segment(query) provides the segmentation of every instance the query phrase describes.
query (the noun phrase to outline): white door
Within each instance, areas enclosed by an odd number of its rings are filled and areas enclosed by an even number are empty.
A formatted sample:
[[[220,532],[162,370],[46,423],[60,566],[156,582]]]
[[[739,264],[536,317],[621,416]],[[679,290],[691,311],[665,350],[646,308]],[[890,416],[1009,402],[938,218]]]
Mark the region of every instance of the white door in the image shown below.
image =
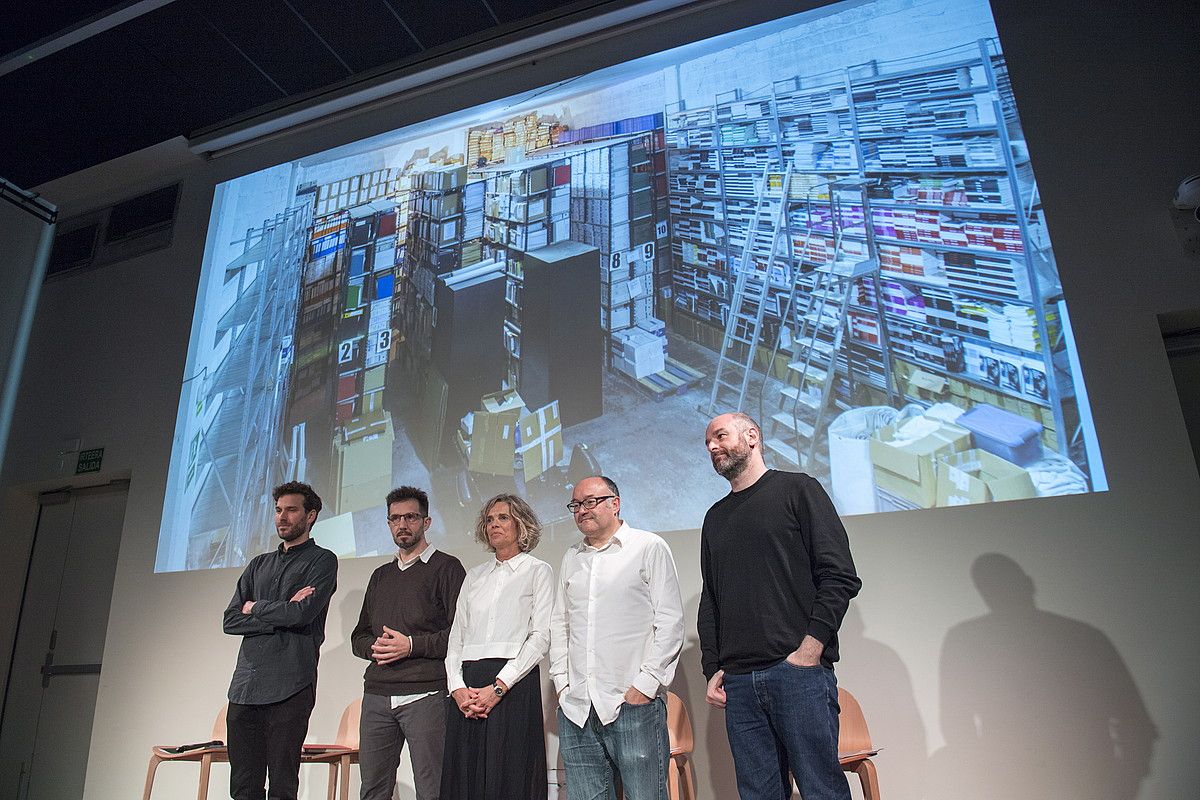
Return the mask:
[[[0,728],[0,796],[28,800],[74,800],[82,797],[113,584],[127,496],[127,480],[99,487],[43,494],[21,608],[19,624]]]

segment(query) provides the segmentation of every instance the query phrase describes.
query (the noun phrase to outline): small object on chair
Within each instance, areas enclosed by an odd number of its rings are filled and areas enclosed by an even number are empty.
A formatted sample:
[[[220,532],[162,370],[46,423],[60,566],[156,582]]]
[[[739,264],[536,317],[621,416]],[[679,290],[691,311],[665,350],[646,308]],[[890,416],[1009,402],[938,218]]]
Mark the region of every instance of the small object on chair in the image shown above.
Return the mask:
[[[344,745],[334,744],[304,744],[302,747],[302,757],[311,756],[316,756],[328,754],[340,754],[352,749]]]
[[[227,734],[226,721],[227,705],[220,708],[211,730],[211,739],[207,742],[174,746],[152,746],[143,793],[142,800],[150,800],[157,768],[163,762],[183,762],[199,764],[199,779],[197,787],[197,799],[202,800],[207,797],[212,763],[229,763],[228,751],[223,742]]]
[[[194,750],[224,747],[224,742],[220,740],[213,740],[208,742],[189,744],[185,744],[172,747],[162,747],[163,752],[177,755]]]
[[[349,704],[343,711],[334,743],[328,744],[303,744],[301,756],[302,763],[324,763],[330,767],[327,800],[349,800],[350,796],[349,788],[350,766],[358,763],[358,734],[362,700],[361,696]]]

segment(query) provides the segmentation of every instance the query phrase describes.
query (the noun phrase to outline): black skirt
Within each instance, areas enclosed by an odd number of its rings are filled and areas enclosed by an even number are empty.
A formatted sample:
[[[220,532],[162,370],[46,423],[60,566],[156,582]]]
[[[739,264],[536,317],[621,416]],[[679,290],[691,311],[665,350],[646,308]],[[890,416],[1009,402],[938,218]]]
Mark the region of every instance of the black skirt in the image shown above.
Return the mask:
[[[535,667],[530,673],[510,688],[486,719],[466,719],[451,697],[447,699],[446,735],[440,795],[441,800],[546,800],[548,787],[543,714],[539,668]],[[490,686],[506,662],[505,658],[463,662],[463,678],[468,687],[476,688]]]

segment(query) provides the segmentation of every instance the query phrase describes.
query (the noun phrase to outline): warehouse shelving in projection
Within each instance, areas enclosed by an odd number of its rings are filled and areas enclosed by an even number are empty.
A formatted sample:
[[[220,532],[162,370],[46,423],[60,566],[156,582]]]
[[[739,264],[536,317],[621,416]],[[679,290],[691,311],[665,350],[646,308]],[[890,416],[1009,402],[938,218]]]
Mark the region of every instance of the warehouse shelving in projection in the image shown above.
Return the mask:
[[[270,488],[288,479],[306,480],[325,498],[317,536],[344,557],[389,552],[382,502],[390,487],[413,483],[432,493],[435,537],[446,547],[469,546],[471,520],[482,498],[500,490],[522,493],[554,531],[574,532],[562,506],[575,479],[599,471],[615,479],[638,525],[664,531],[698,528],[705,508],[726,490],[701,446],[706,416],[740,408],[760,420],[768,463],[817,476],[845,515],[1103,491],[1106,482],[1053,250],[1003,53],[986,2],[881,0],[829,6],[612,67],[231,180],[217,187],[178,415],[156,567],[161,571],[238,565],[273,543]]]

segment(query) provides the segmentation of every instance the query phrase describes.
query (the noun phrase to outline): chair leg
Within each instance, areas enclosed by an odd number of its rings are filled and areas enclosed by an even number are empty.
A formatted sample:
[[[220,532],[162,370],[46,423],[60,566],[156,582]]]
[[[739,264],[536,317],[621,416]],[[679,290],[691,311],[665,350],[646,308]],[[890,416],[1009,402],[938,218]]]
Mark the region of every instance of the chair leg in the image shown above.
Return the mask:
[[[697,794],[692,764],[690,759],[685,759],[681,765],[685,790],[684,797],[687,800],[696,800]]]
[[[674,758],[670,758],[668,765],[668,795],[671,800],[680,800],[680,762]]]
[[[349,793],[349,785],[351,761],[350,756],[344,756],[341,758],[340,775],[340,788],[342,800],[350,800]]]
[[[869,759],[865,759],[856,766],[855,771],[860,780],[863,792],[864,800],[879,800],[879,790],[877,773],[873,762]]]
[[[212,759],[211,754],[202,756],[200,763],[200,771],[198,791],[198,800],[207,800]]]
[[[336,800],[336,796],[338,785],[337,776],[338,778],[338,762],[329,762],[329,773],[327,789],[327,800]]]
[[[159,763],[163,760],[152,752],[150,757],[146,779],[144,787],[143,800],[150,800],[157,767]]]

